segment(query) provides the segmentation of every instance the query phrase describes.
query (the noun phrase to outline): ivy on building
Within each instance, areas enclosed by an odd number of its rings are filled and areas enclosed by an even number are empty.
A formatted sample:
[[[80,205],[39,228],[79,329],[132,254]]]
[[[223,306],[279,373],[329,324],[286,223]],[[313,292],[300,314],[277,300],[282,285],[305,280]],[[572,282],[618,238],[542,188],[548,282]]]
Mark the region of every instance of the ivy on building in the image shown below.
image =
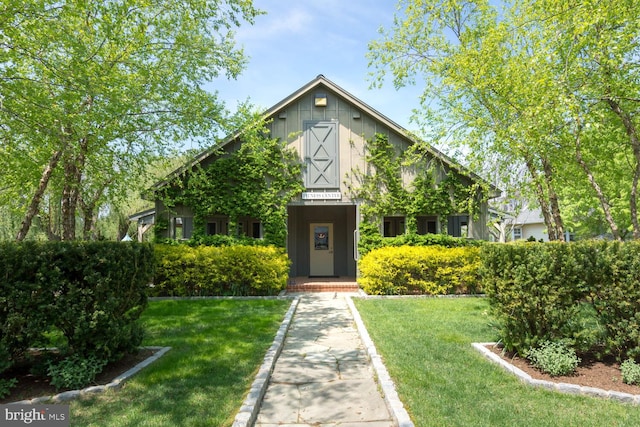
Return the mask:
[[[237,224],[240,218],[247,217],[258,219],[262,224],[265,242],[283,247],[286,243],[286,235],[287,203],[304,189],[302,178],[302,164],[296,151],[287,147],[286,142],[269,136],[269,132],[262,120],[255,125],[246,128],[233,144],[233,149],[216,152],[215,160],[205,165],[198,164],[187,173],[182,174],[159,196],[167,208],[182,205],[191,207],[193,214],[193,238],[205,235],[207,218],[214,215],[220,215],[229,217],[229,229],[231,233],[237,233]]]
[[[422,215],[437,216],[445,223],[448,215],[466,213],[472,216],[477,216],[482,195],[480,185],[472,182],[444,164],[424,145],[417,143],[407,150],[401,150],[390,143],[387,135],[379,133],[365,142],[365,169],[354,168],[345,183],[352,197],[361,201],[360,210],[362,217],[360,232],[363,240],[380,234],[379,226],[384,216],[405,215],[405,232],[409,234],[417,234],[417,217]]]

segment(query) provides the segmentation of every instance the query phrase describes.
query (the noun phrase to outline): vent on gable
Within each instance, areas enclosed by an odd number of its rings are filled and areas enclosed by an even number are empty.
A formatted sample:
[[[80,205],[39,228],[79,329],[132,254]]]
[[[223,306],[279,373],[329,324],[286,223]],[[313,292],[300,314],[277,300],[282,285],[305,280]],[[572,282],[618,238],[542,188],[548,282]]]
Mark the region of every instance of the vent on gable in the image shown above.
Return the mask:
[[[314,105],[317,107],[326,107],[327,105],[327,95],[323,93],[316,93],[314,99]]]

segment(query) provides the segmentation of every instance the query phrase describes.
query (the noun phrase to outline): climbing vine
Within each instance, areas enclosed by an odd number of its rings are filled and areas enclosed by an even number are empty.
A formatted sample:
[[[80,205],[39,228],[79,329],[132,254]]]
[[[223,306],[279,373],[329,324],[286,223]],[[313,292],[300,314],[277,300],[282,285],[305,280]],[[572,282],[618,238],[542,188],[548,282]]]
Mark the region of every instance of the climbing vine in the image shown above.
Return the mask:
[[[439,176],[440,171],[445,169],[441,163],[426,151],[425,147],[417,143],[408,150],[401,151],[390,143],[387,135],[378,133],[372,138],[366,141],[365,148],[366,170],[353,169],[350,177],[352,184],[346,183],[353,198],[361,199],[362,220],[360,230],[362,237],[366,239],[368,235],[379,234],[378,222],[386,215],[403,214],[405,218],[406,234],[417,234],[417,217],[421,215],[435,215],[444,218],[452,214],[465,212],[472,216],[477,215],[480,190],[479,184],[465,185],[461,176],[451,169],[444,176]],[[413,175],[413,180],[409,183],[403,179],[408,175]]]
[[[237,150],[229,152],[219,152],[214,161],[205,166],[198,165],[193,171],[181,177],[172,187],[172,191],[166,191],[163,198],[165,205],[174,206],[181,204],[192,208],[194,216],[194,238],[205,234],[206,218],[213,215],[229,216],[229,230],[237,230],[236,225],[240,217],[251,217],[260,220],[263,226],[264,237],[267,242],[284,248],[286,240],[287,201],[303,191],[302,164],[296,151],[288,148],[286,142],[269,136],[269,132],[262,120],[259,124],[246,128],[241,135]]]

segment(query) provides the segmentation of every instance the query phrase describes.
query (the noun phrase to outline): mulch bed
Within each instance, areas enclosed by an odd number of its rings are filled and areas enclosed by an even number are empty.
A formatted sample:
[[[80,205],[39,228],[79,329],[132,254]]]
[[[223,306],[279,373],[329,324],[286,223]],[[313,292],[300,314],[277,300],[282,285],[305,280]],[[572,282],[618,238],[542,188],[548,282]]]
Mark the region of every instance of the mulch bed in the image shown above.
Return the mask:
[[[559,383],[566,383],[597,388],[607,391],[616,391],[636,395],[640,394],[640,386],[630,385],[623,383],[619,364],[612,358],[601,361],[597,361],[594,356],[586,355],[581,356],[581,362],[573,375],[552,377],[531,366],[527,359],[522,358],[512,353],[504,352],[502,348],[494,345],[490,345],[486,347],[506,361],[530,375],[535,379],[544,380]]]
[[[48,378],[30,374],[31,364],[24,363],[19,364],[0,374],[0,378],[17,378],[18,382],[16,386],[11,389],[11,394],[0,400],[0,404],[2,404],[35,398],[43,396],[50,396],[69,390],[65,389],[58,390],[48,382]],[[126,354],[121,360],[114,362],[108,364],[100,374],[98,374],[94,382],[86,386],[103,385],[107,384],[118,376],[154,354],[156,350],[142,349],[138,353],[132,354]]]

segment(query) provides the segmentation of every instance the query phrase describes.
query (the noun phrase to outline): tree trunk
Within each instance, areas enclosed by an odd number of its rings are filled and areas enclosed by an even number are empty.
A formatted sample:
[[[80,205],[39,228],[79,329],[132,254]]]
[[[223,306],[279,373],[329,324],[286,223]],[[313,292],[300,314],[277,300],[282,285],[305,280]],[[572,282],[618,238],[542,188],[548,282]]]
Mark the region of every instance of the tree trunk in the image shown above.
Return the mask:
[[[64,172],[65,170],[65,177],[62,200],[62,210],[63,240],[68,241],[76,240],[76,217],[82,182],[82,174],[85,164],[86,158],[87,142],[86,138],[82,138],[79,144],[79,152],[75,156],[72,152],[65,161]]]
[[[581,150],[580,133],[578,130],[575,141],[576,151],[576,160],[586,174],[591,185],[595,191],[604,213],[605,219],[609,225],[614,239],[617,240],[621,240],[619,229],[612,215],[609,203],[607,201],[601,188],[595,179],[594,175],[585,161],[584,161]]]
[[[62,235],[62,240],[69,241],[75,240],[76,214],[78,198],[78,188],[79,182],[77,181],[78,169],[73,158],[65,160],[65,181],[63,189],[61,209],[62,213],[62,226],[63,230]]]
[[[16,236],[16,241],[23,241],[30,229],[34,218],[38,211],[41,200],[48,186],[49,181],[62,156],[65,147],[63,146],[52,155],[48,163],[45,167],[41,176],[37,189],[32,198],[24,218],[22,222],[21,227]]]
[[[95,240],[95,235],[94,230],[95,232],[94,221],[94,211],[92,207],[82,207],[83,215],[83,240],[87,241],[90,240]]]
[[[565,241],[565,233],[563,221],[561,215],[557,193],[555,191],[553,183],[553,169],[550,163],[546,157],[541,156],[546,187],[549,200],[549,205],[550,211],[553,221],[556,239],[560,241]]]
[[[87,202],[85,198],[81,195],[79,201],[83,215],[83,240],[96,240],[97,237],[96,232],[96,228],[98,208],[98,202],[102,196],[107,186],[112,180],[108,180],[100,189],[96,190],[89,201]]]
[[[535,183],[535,191],[536,197],[540,206],[544,221],[548,231],[549,240],[553,241],[557,239],[556,230],[548,203],[542,186],[540,183],[540,178],[537,170],[531,159],[525,156],[525,163]]]
[[[633,233],[634,239],[640,239],[640,223],[638,219],[637,203],[638,197],[638,184],[640,180],[640,141],[637,130],[630,115],[622,109],[618,102],[608,97],[606,100],[612,110],[622,121],[631,144],[635,159],[635,164],[630,199],[631,220],[633,227]]]

